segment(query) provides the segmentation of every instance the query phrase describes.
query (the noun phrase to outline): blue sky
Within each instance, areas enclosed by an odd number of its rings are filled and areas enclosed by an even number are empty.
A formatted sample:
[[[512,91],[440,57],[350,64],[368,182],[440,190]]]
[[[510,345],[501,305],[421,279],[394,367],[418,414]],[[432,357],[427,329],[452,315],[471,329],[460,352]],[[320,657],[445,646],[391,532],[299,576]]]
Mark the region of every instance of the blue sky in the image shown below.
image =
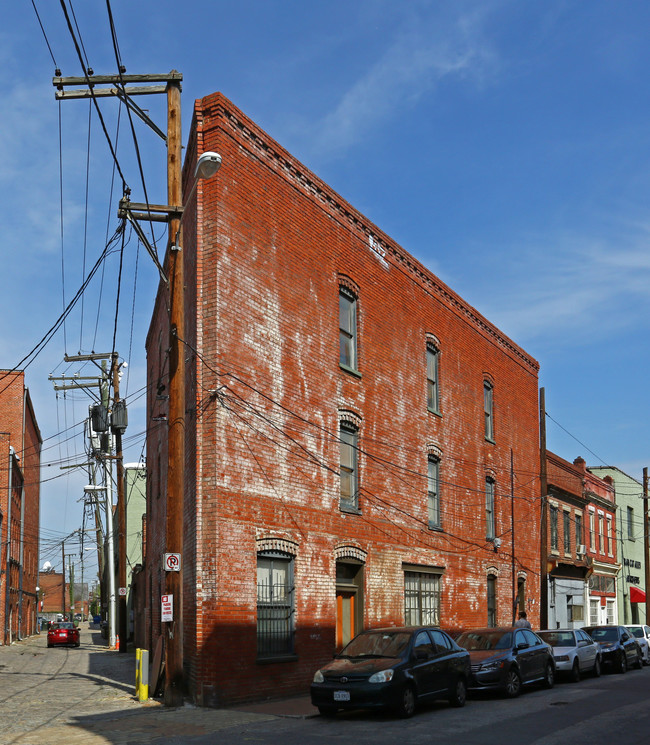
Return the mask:
[[[641,1],[487,0],[224,1],[112,0],[120,56],[129,73],[183,72],[184,136],[186,140],[194,99],[219,91],[537,359],[548,405],[548,447],[571,461],[580,454],[592,465],[613,464],[638,479],[648,460],[647,442],[650,293],[649,213],[650,108],[647,80],[650,63],[650,4]],[[30,0],[21,0],[6,7],[0,35],[3,110],[0,121],[0,185],[5,213],[0,284],[6,321],[0,337],[0,367],[12,368],[39,342],[78,289],[117,225],[118,178],[111,193],[112,161],[97,119],[85,101],[55,102],[51,80],[55,68]],[[115,251],[58,333],[26,369],[26,376],[43,436],[42,528],[46,547],[80,527],[83,474],[60,466],[83,461],[82,421],[89,401],[82,394],[56,396],[47,375],[93,374],[89,366],[63,364],[64,353],[111,351],[115,331],[117,350],[128,363],[121,385],[129,403],[126,459],[138,461],[144,445],[144,343],[158,277],[151,261],[133,237],[125,248],[118,319],[115,325],[119,251]],[[99,74],[117,70],[105,2],[87,0],[72,7],[90,66]],[[58,67],[66,77],[82,74],[59,3],[34,0]],[[165,148],[155,134],[137,121],[135,126],[150,202],[165,203]],[[144,200],[128,119],[121,115],[117,153],[135,202]],[[138,99],[164,129],[164,97]],[[113,99],[100,104],[111,136],[115,139],[118,105]]]

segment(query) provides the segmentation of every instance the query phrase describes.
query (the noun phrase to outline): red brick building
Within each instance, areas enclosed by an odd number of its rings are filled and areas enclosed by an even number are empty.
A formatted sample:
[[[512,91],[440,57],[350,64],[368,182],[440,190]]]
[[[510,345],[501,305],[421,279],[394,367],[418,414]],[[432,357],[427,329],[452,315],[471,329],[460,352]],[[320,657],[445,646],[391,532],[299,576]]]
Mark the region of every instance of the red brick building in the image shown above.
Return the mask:
[[[617,560],[616,519],[616,502],[613,482],[609,475],[602,479],[587,470],[585,460],[579,457],[572,464],[547,450],[548,497],[546,501],[547,518],[548,628],[567,628],[617,622],[616,581],[620,566]]]
[[[29,394],[24,384],[24,373],[20,371],[0,371],[0,616],[1,642],[6,644],[36,632],[37,611],[38,544],[40,505],[40,455],[42,442]]]
[[[183,173],[188,193],[198,154],[216,150],[224,159],[217,177],[200,183],[184,217],[187,392],[183,575],[184,660],[189,691],[194,701],[206,705],[306,692],[315,670],[349,637],[364,628],[386,624],[437,623],[444,627],[512,623],[516,596],[534,624],[539,616],[539,480],[538,363],[261,130],[220,93],[198,100]],[[168,290],[161,284],[147,341],[149,391],[147,453],[149,471],[146,557],[147,641],[151,649],[165,626],[160,619],[165,534]]]

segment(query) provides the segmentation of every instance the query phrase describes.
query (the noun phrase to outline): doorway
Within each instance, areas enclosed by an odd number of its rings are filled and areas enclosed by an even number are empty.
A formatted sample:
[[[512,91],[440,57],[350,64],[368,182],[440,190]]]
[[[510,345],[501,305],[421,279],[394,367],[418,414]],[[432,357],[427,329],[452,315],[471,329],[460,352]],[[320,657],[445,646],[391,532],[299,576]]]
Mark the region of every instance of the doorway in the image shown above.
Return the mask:
[[[360,561],[353,559],[347,559],[336,562],[336,649],[339,650],[344,646],[358,633],[362,630],[363,610],[363,565]]]

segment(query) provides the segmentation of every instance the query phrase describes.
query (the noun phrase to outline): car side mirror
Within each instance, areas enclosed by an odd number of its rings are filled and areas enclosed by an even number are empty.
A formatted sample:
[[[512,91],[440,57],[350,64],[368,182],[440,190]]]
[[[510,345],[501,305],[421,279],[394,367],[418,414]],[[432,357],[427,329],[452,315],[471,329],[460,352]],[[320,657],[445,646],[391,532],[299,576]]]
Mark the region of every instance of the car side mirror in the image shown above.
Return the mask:
[[[627,641],[630,637],[627,634],[623,634],[621,638],[623,642]]]
[[[424,649],[416,649],[415,652],[415,656],[416,660],[426,660],[430,657],[429,656],[428,652]]]
[[[520,642],[516,647],[517,650],[523,650],[529,648],[530,645],[529,644],[525,642]]]

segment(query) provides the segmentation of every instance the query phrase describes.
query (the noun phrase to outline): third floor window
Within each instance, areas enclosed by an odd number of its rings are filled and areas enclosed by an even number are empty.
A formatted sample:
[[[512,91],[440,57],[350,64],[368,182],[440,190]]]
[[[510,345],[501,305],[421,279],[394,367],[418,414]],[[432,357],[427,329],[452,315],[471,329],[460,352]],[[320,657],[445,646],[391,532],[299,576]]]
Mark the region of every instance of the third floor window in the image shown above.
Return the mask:
[[[339,316],[340,338],[340,365],[351,370],[357,370],[357,300],[351,292],[344,288],[340,288],[339,295]]]

